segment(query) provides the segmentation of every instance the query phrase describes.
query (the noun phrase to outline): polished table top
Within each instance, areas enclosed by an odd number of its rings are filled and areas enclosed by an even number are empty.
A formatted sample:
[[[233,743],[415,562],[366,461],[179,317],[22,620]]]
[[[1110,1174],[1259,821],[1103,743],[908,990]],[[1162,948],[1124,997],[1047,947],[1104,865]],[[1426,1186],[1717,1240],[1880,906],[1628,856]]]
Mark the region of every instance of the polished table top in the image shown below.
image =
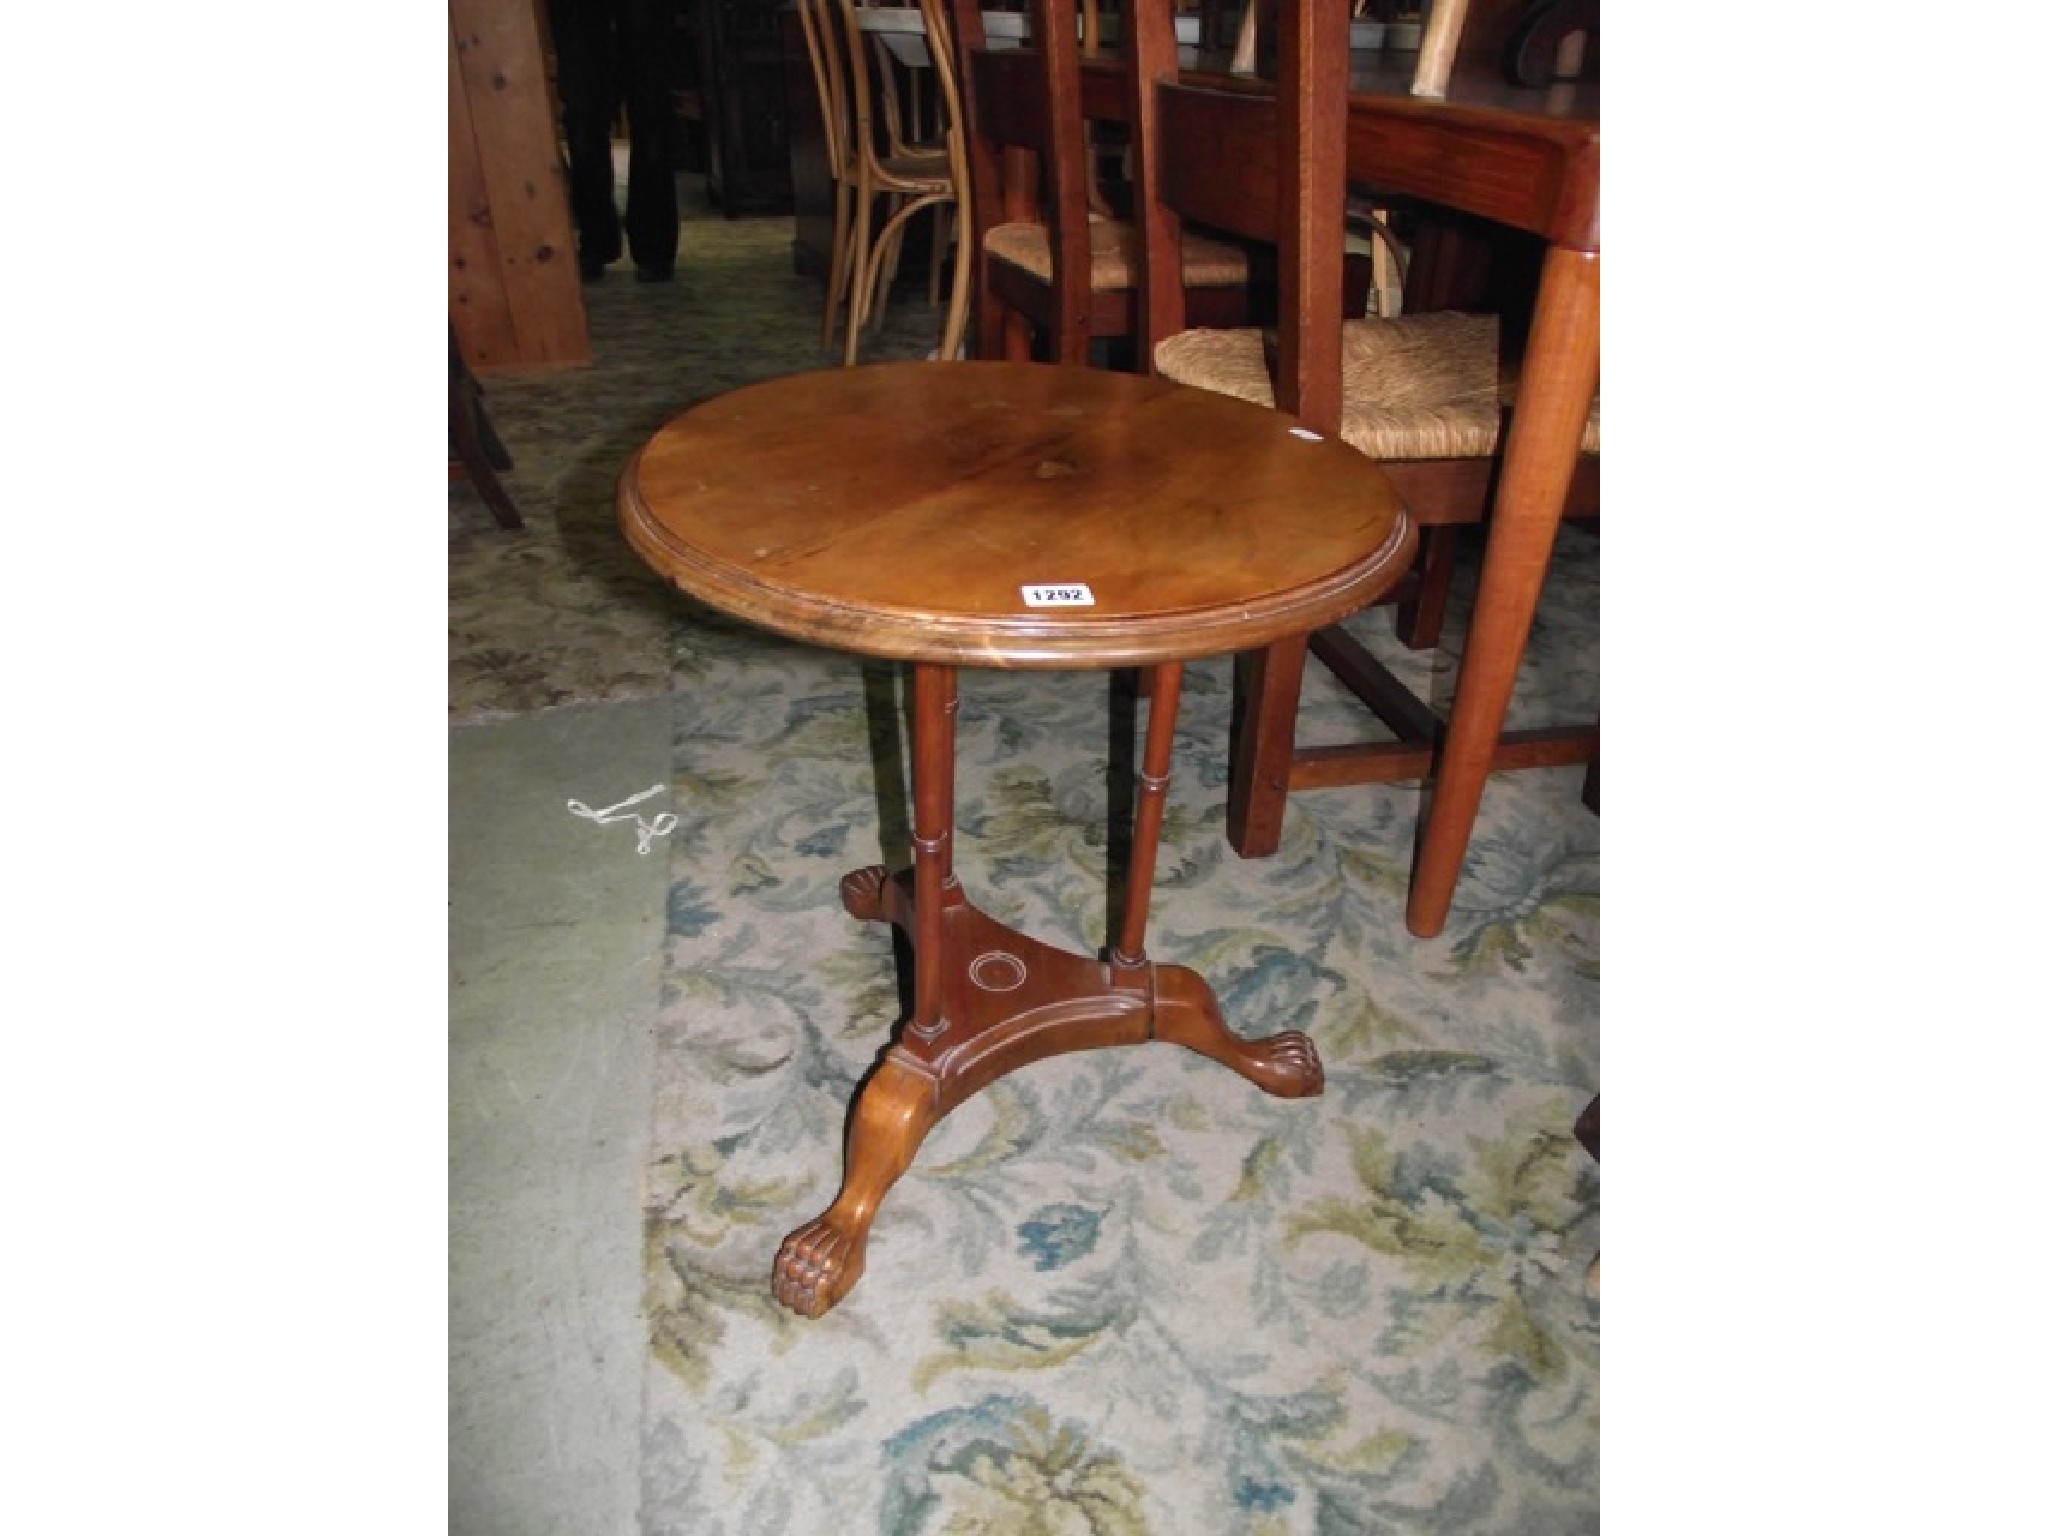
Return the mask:
[[[793,375],[705,401],[664,426],[628,465],[620,485],[621,524],[637,552],[688,594],[794,639],[897,659],[992,667],[1111,667],[1251,649],[1331,622],[1377,598],[1410,563],[1416,534],[1383,471],[1342,444],[1307,435],[1290,416],[1202,390],[1101,370],[1015,362],[909,362]]]

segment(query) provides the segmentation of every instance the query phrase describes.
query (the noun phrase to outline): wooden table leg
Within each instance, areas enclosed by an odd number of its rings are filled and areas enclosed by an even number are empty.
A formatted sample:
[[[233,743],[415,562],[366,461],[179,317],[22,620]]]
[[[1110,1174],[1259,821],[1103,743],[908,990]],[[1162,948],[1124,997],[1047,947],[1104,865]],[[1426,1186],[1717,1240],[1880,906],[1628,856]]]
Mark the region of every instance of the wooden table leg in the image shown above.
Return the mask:
[[[1406,926],[1420,938],[1442,933],[1554,544],[1599,372],[1599,255],[1554,246],[1547,252],[1484,557],[1468,645],[1460,672],[1409,896]]]
[[[946,1035],[947,915],[967,909],[952,868],[953,786],[958,675],[950,666],[918,665],[913,681],[913,898],[878,865],[855,871],[842,881],[842,902],[857,919],[894,918],[911,933],[915,963],[913,1012],[902,1042],[891,1048],[858,1093],[847,1140],[842,1186],[828,1210],[784,1239],[773,1267],[772,1288],[778,1302],[806,1316],[820,1316],[846,1294],[863,1274],[868,1232],[883,1197],[909,1166],[925,1136],[951,1106],[943,1100],[941,1078],[914,1048],[939,1043]]]
[[[1149,699],[1148,726],[1140,770],[1122,932],[1111,957],[1117,967],[1130,968],[1145,964],[1144,942],[1167,791],[1169,786],[1172,733],[1177,718],[1184,668],[1176,662],[1147,669],[1142,690]]]
[[[947,901],[963,901],[953,867],[954,785],[957,712],[957,671],[949,666],[921,665],[915,669],[913,687],[913,876],[917,915],[912,931],[916,967],[914,1010],[908,1029],[920,1040],[935,1040],[944,1028],[944,912]]]
[[[1311,1039],[1300,1031],[1292,1030],[1251,1042],[1229,1030],[1210,988],[1193,972],[1181,966],[1153,966],[1144,960],[1144,939],[1169,776],[1172,737],[1181,690],[1183,665],[1172,663],[1152,669],[1148,722],[1131,854],[1123,936],[1111,956],[1113,968],[1119,972],[1142,965],[1154,975],[1154,1011],[1151,1037],[1180,1045],[1227,1066],[1268,1093],[1283,1097],[1313,1096],[1323,1090],[1323,1070]]]
[[[1183,669],[1175,662],[1155,669],[1141,774],[1123,928],[1108,960],[1055,949],[996,921],[967,902],[952,867],[956,676],[950,667],[920,664],[914,682],[913,763],[913,867],[907,878],[870,865],[842,880],[842,902],[857,919],[890,921],[911,935],[916,991],[911,1018],[858,1093],[851,1117],[840,1192],[823,1214],[785,1237],[773,1265],[772,1288],[778,1302],[807,1317],[821,1316],[848,1293],[863,1273],[868,1234],[882,1199],[910,1165],[927,1133],[954,1107],[1009,1072],[1052,1055],[1160,1039],[1214,1059],[1275,1096],[1300,1097],[1321,1092],[1324,1077],[1313,1044],[1297,1030],[1250,1042],[1230,1031],[1208,984],[1188,967],[1152,963],[1143,952]]]

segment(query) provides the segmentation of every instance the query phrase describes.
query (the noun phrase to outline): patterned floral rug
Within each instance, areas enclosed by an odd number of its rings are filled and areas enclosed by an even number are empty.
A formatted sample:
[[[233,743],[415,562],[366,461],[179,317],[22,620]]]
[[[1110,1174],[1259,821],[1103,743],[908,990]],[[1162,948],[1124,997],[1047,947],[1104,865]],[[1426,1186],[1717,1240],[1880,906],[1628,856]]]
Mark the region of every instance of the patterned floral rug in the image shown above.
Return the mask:
[[[584,290],[596,367],[485,379],[485,406],[514,460],[506,485],[530,528],[514,535],[499,529],[471,487],[455,487],[450,547],[450,709],[458,725],[570,704],[661,695],[670,689],[669,639],[680,620],[665,588],[619,537],[613,499],[616,478],[627,457],[668,418],[695,401],[746,383],[835,363],[822,344],[822,281],[797,274],[791,258],[793,227],[788,220],[726,221],[704,212],[699,198],[672,284],[639,284],[624,263]],[[918,359],[936,346],[943,319],[918,296],[892,303],[880,333],[862,348],[864,360]]]
[[[1239,861],[1222,836],[1229,664],[1189,668],[1148,949],[1206,975],[1239,1032],[1308,1029],[1328,1071],[1324,1097],[1278,1102],[1212,1063],[1162,1043],[1046,1061],[1000,1081],[942,1122],[881,1208],[861,1284],[825,1319],[804,1322],[773,1304],[767,1280],[778,1243],[833,1197],[848,1100],[907,1008],[891,934],[843,913],[838,878],[858,864],[909,862],[899,671],[768,637],[700,610],[646,576],[613,530],[611,481],[636,443],[689,400],[773,372],[821,365],[818,283],[790,271],[786,221],[688,224],[676,288],[608,281],[589,293],[600,366],[551,378],[486,381],[532,531],[508,535],[453,493],[451,705],[457,720],[664,691],[675,699],[675,769],[660,807],[676,814],[645,1235],[649,1327],[642,1525],[678,1536],[838,1533],[1580,1532],[1598,1527],[1598,1305],[1585,1280],[1598,1246],[1598,1169],[1570,1132],[1598,1085],[1598,828],[1573,769],[1494,778],[1446,935],[1420,943],[1401,924],[1419,792],[1412,784],[1297,795],[1276,857]],[[970,672],[961,678],[958,865],[970,897],[1037,937],[1090,953],[1105,943],[1119,852],[1109,836],[1145,706],[1107,676]],[[1525,723],[1587,718],[1597,706],[1597,542],[1566,531],[1514,712]],[[1432,657],[1403,652],[1378,612],[1352,622],[1397,669],[1443,698],[1461,637]],[[1313,669],[1305,741],[1357,734],[1358,708]],[[878,356],[922,356],[939,321],[915,299],[898,308]]]

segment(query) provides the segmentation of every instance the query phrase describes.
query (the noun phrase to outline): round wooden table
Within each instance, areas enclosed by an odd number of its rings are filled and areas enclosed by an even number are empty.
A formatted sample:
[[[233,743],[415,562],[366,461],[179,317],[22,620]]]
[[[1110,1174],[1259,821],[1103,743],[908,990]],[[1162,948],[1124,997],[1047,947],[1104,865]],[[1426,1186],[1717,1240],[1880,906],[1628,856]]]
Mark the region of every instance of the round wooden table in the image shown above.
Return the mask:
[[[1416,535],[1391,485],[1373,462],[1267,408],[1138,376],[1028,362],[900,363],[793,375],[705,401],[662,428],[627,465],[617,495],[625,537],[656,570],[696,599],[798,640],[913,663],[913,868],[859,868],[842,880],[842,901],[855,918],[896,922],[915,954],[914,1011],[855,1100],[840,1192],[823,1214],[784,1239],[771,1278],[777,1300],[808,1317],[822,1315],[859,1280],[874,1213],[933,1125],[973,1093],[1015,1068],[1063,1052],[1167,1039],[1225,1064],[1270,1094],[1304,1097],[1322,1090],[1322,1070],[1311,1042],[1297,1030],[1249,1042],[1227,1028],[1210,987],[1188,968],[1149,962],[1143,947],[1184,660],[1258,647],[1329,623],[1381,596],[1412,560]],[[995,921],[966,900],[952,867],[955,670],[961,667],[1148,668],[1150,697],[1121,934],[1104,959],[1056,950]]]

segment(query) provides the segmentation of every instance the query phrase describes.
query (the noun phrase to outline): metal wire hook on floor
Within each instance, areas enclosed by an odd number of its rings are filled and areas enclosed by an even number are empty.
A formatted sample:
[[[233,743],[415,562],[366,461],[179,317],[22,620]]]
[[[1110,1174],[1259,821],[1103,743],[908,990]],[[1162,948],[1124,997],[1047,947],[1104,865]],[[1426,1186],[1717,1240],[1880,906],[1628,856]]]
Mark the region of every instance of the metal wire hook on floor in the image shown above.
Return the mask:
[[[593,810],[581,801],[572,799],[567,802],[567,810],[602,825],[630,819],[635,823],[638,837],[637,853],[644,855],[650,852],[653,838],[670,835],[678,824],[678,818],[673,812],[661,812],[650,820],[628,809],[666,790],[667,785],[658,783],[616,804],[601,810]]]

